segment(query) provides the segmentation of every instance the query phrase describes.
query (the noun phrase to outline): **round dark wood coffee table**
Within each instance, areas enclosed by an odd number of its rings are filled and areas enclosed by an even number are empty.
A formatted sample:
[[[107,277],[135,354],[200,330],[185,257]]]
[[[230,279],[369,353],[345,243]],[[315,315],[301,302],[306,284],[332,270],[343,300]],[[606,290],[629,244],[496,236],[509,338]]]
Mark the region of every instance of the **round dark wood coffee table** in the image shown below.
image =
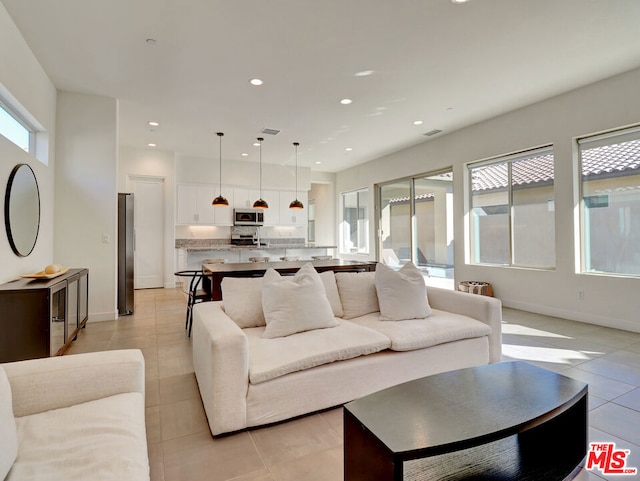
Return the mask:
[[[546,481],[572,479],[577,473],[586,455],[588,446],[587,384],[523,362],[505,362],[448,372],[416,380],[386,389],[344,405],[344,481],[423,480],[519,480]]]

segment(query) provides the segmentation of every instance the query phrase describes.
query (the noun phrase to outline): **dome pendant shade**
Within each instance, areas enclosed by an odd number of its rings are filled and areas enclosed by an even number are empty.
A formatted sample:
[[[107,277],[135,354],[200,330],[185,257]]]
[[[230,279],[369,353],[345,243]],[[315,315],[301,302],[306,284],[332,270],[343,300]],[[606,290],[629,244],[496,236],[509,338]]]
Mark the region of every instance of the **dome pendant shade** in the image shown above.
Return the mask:
[[[221,195],[220,195],[213,200],[212,203],[213,206],[229,206],[229,204],[228,200]]]
[[[260,198],[253,203],[253,208],[260,209],[268,209],[269,207],[268,203],[262,199],[262,144],[263,138],[259,137],[257,139],[259,143],[259,155],[260,175],[259,179],[260,183]]]
[[[261,198],[257,200],[256,200],[253,205],[253,208],[262,209],[266,209],[269,207],[267,202]]]
[[[296,191],[296,198],[290,203],[289,208],[292,209],[304,209],[303,203],[297,199],[298,185],[298,149],[299,143],[295,141],[293,144],[295,148],[295,169]]]
[[[290,203],[289,208],[292,209],[304,209],[304,207],[303,203],[296,198],[295,200]]]
[[[222,132],[218,132],[216,133],[219,138],[219,185],[220,195],[212,201],[212,206],[229,206],[229,202],[226,198],[222,196],[222,192],[221,188],[222,182],[222,165],[221,148],[222,136],[225,134]]]

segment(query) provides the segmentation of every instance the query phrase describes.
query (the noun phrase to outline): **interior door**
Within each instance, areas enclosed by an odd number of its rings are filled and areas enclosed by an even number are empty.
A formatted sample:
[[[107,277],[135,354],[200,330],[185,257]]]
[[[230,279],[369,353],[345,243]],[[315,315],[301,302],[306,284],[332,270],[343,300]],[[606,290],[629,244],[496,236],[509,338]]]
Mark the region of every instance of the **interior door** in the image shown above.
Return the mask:
[[[134,289],[155,288],[164,287],[164,180],[160,178],[130,177],[130,187],[134,195],[134,232],[135,244],[134,259]]]

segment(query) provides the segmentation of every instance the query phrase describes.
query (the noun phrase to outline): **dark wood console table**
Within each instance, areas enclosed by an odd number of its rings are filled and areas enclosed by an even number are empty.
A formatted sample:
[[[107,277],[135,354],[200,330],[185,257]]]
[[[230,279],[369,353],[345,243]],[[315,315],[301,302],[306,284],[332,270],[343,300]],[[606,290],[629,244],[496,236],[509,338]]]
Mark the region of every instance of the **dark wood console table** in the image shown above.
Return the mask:
[[[547,481],[571,479],[576,475],[587,452],[587,384],[523,362],[506,362],[448,372],[416,380],[380,391],[345,405],[344,410],[344,481],[385,480],[514,480]]]
[[[0,285],[0,362],[8,362],[63,354],[75,338],[79,329],[85,326],[88,318],[88,270],[83,268],[70,269],[63,275],[50,279],[19,278]]]
[[[375,271],[376,262],[372,261],[354,261],[335,259],[328,260],[296,261],[270,262],[242,263],[207,264],[203,264],[203,271],[204,275],[203,284],[203,288],[211,294],[211,300],[222,300],[221,283],[224,277],[259,277],[263,276],[267,269],[272,268],[282,274],[292,274],[296,272],[305,264],[311,263],[318,272],[328,271],[329,270],[347,272],[354,272]]]

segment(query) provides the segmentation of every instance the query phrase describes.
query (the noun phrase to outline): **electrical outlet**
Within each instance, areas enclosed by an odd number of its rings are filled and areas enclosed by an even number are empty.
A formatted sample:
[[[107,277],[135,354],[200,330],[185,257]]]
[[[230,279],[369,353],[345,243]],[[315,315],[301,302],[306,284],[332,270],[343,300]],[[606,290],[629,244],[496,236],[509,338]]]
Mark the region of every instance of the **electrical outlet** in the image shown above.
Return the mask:
[[[584,298],[584,290],[580,289],[577,293],[577,297],[579,300],[583,300]]]

